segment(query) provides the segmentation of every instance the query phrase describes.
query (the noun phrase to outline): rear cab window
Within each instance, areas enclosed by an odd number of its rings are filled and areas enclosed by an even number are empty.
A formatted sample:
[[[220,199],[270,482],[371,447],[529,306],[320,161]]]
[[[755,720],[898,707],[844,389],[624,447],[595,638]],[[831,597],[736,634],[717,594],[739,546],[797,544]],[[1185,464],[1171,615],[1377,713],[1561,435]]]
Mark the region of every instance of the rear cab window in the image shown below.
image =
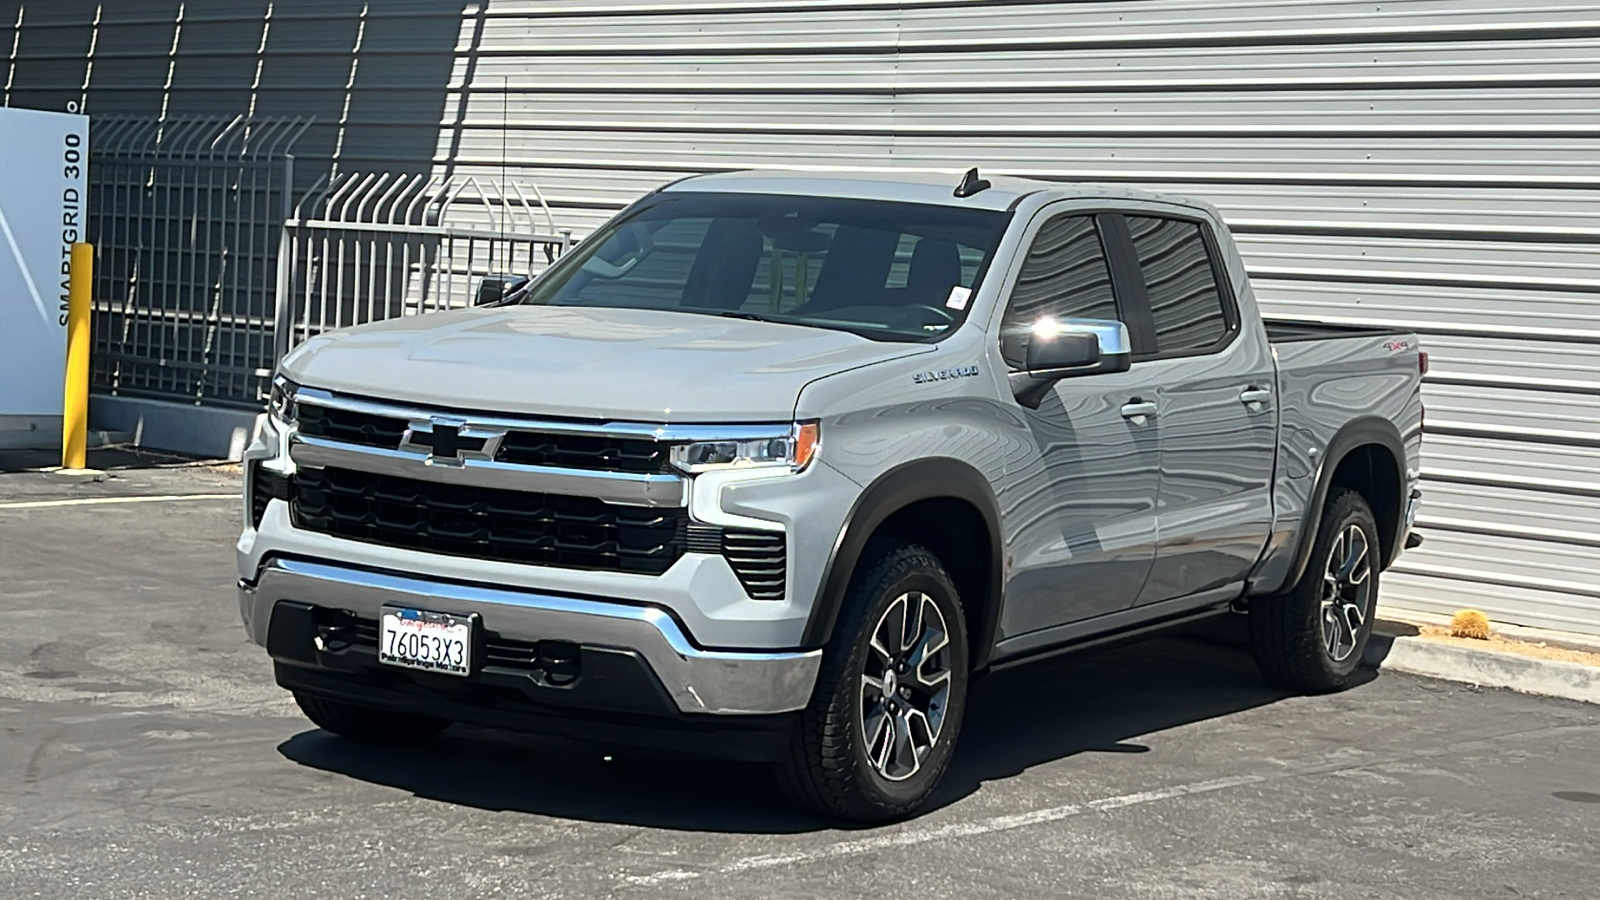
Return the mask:
[[[1151,316],[1146,347],[1153,346],[1155,358],[1210,353],[1227,345],[1238,330],[1239,317],[1216,246],[1202,223],[1188,219],[1124,214],[1123,219],[1141,277]]]

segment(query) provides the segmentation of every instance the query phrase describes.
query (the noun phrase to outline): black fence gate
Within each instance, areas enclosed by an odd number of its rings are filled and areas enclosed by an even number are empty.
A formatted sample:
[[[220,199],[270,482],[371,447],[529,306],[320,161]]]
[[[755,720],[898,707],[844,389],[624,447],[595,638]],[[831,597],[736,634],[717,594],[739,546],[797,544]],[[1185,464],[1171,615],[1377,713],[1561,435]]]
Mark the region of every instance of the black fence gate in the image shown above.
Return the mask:
[[[259,406],[275,360],[274,333],[276,279],[282,226],[295,204],[294,144],[313,122],[305,118],[258,119],[215,117],[164,119],[106,116],[91,121],[89,239],[97,248],[91,384],[97,391],[219,405]]]

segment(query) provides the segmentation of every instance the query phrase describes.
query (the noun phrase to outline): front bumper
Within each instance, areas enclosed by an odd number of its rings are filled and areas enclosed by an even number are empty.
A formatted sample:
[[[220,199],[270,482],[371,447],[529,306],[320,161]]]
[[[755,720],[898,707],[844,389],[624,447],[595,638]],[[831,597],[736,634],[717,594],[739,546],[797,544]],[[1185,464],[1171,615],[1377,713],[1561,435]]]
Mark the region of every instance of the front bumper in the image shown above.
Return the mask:
[[[239,599],[242,617],[254,641],[268,648],[280,664],[336,672],[344,666],[318,648],[284,645],[294,632],[274,629],[273,616],[276,607],[339,611],[374,620],[385,603],[463,615],[477,614],[485,631],[519,642],[561,641],[601,657],[622,654],[638,659],[669,697],[672,711],[681,714],[754,715],[791,712],[803,708],[809,701],[821,662],[821,650],[772,652],[708,650],[694,646],[672,615],[657,607],[449,581],[279,557],[267,560],[253,579],[240,580]],[[552,705],[570,705],[570,685],[544,687],[529,679],[526,691],[537,700],[545,690]],[[454,687],[425,674],[411,679],[422,686]]]

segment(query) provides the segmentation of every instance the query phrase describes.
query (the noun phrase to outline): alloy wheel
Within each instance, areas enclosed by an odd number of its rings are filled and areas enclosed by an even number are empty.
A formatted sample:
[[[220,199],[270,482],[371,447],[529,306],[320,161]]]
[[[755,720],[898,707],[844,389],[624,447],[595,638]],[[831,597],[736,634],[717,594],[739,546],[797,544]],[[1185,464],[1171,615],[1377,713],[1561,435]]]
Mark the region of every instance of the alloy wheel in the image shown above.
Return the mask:
[[[1332,661],[1343,662],[1354,653],[1367,615],[1370,586],[1371,565],[1368,540],[1365,532],[1359,525],[1351,524],[1333,541],[1324,574],[1324,587],[1321,605],[1321,618],[1325,647]]]
[[[944,724],[952,678],[947,621],[932,598],[922,592],[906,592],[891,602],[873,629],[861,681],[861,724],[869,762],[880,775],[891,781],[902,781],[916,774],[937,743]]]

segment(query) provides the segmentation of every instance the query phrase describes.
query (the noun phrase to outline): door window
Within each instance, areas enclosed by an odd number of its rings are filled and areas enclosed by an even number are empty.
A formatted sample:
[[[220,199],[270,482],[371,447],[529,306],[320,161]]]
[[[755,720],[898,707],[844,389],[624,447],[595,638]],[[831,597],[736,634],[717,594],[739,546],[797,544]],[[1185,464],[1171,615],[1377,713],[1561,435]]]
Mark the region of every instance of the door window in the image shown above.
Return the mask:
[[[1093,216],[1073,215],[1058,217],[1049,221],[1039,230],[1026,256],[1001,327],[1001,348],[1003,357],[1011,368],[1021,370],[1025,364],[1027,341],[1035,323],[1046,317],[1057,319],[1080,318],[1119,320],[1109,267]]]
[[[1218,270],[1199,222],[1127,215],[1125,219],[1142,273],[1153,317],[1157,353],[1164,356],[1203,352],[1223,343],[1234,327],[1234,320],[1217,277]]]

